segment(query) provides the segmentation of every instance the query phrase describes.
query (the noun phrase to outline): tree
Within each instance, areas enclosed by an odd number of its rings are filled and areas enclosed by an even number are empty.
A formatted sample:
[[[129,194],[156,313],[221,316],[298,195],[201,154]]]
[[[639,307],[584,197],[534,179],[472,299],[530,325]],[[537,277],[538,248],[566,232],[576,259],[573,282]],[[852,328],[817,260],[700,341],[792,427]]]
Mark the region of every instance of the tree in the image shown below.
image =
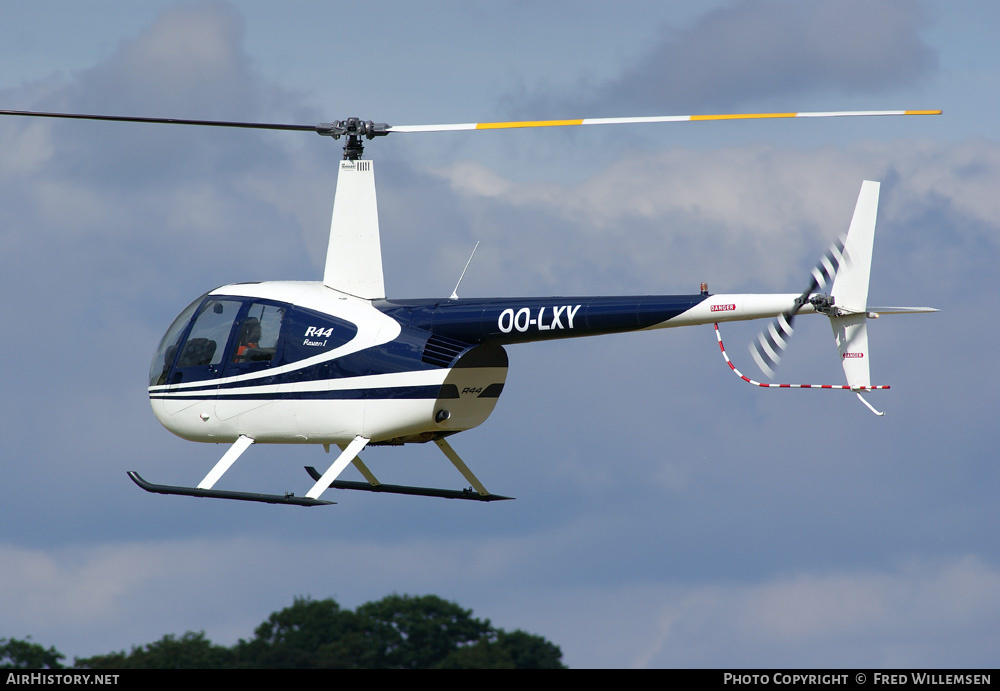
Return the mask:
[[[238,666],[260,668],[363,668],[367,669],[406,668],[563,668],[560,649],[543,638],[518,631],[508,633],[472,616],[472,612],[436,596],[391,595],[362,605],[354,612],[343,610],[331,599],[317,601],[298,597],[292,606],[273,614],[256,629],[254,638],[249,641],[241,640],[235,650]]]
[[[213,669],[231,667],[234,653],[228,648],[214,645],[205,636],[204,632],[187,632],[179,639],[172,634],[166,635],[160,640],[141,647],[134,647],[129,655],[123,651],[76,660],[75,667],[94,669]]]
[[[489,621],[474,618],[471,611],[436,596],[393,595],[359,606],[355,611],[343,610],[333,599],[296,598],[291,606],[272,614],[256,628],[252,640],[241,640],[232,648],[214,645],[203,633],[187,632],[180,638],[170,634],[153,643],[133,648],[129,654],[123,651],[75,660],[77,668],[105,669],[310,668],[340,669],[419,668],[563,668],[560,649],[546,639],[520,631],[508,632],[492,627]],[[0,639],[0,667],[58,668],[62,653],[27,641]]]
[[[509,633],[501,630],[498,635],[497,644],[501,649],[511,660],[515,669],[564,669],[562,662],[562,653],[559,647],[542,637],[517,630]]]
[[[508,633],[500,628],[491,639],[482,639],[474,645],[463,647],[453,651],[437,666],[441,668],[456,669],[566,669],[561,661],[562,655],[560,648],[540,636],[529,634],[519,630]]]
[[[251,641],[240,640],[235,651],[239,666],[258,668],[348,668],[369,666],[363,643],[364,639],[355,614],[344,610],[332,599],[315,601],[308,598],[296,598],[292,606],[274,613],[255,630],[255,636]]]
[[[26,640],[0,638],[0,668],[7,669],[60,669],[64,666],[58,661],[66,657],[53,647],[46,649],[31,640],[29,635]]]
[[[392,595],[375,602],[366,603],[356,610],[368,636],[379,667],[414,669],[432,667],[442,663],[448,655],[458,648],[475,644],[488,637],[491,631],[489,620],[481,621],[472,617],[472,612],[433,595],[418,597]]]

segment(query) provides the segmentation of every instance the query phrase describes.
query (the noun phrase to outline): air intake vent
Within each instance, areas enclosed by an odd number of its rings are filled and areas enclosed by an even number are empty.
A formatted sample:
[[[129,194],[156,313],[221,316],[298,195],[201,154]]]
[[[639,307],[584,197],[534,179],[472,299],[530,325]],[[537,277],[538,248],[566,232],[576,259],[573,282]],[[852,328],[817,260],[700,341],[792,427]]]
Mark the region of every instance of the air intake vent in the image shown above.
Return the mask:
[[[430,337],[426,343],[422,359],[423,362],[442,367],[446,367],[450,365],[461,352],[468,348],[471,345],[460,341],[435,334]]]

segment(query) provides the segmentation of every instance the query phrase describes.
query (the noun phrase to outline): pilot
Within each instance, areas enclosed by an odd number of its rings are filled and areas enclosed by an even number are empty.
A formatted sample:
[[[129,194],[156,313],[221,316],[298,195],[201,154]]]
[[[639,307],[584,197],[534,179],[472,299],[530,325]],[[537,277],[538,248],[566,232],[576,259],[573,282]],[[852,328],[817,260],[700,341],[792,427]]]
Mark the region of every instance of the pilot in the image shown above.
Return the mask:
[[[245,362],[248,350],[258,348],[261,335],[261,328],[259,320],[254,317],[248,317],[241,326],[239,337],[237,350],[234,356],[234,362]]]

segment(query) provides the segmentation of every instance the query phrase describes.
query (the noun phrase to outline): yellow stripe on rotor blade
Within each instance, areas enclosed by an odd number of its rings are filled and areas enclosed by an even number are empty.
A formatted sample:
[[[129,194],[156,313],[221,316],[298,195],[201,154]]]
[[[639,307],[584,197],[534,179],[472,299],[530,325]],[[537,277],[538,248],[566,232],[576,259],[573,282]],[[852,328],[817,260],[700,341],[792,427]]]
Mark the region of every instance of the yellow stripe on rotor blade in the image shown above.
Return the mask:
[[[799,113],[758,113],[754,114],[725,114],[703,115],[690,115],[691,121],[724,120],[757,119],[786,118],[798,117]]]
[[[387,132],[430,132],[472,130],[487,130],[517,128],[532,128],[589,125],[613,125],[674,122],[768,119],[848,117],[869,116],[940,115],[942,110],[884,110],[882,111],[844,111],[717,114],[596,118],[476,123],[437,125],[422,125],[390,126]]]
[[[570,126],[583,124],[583,119],[572,119],[570,120],[521,121],[485,123],[477,123],[475,129],[494,129],[517,128],[542,127]]]

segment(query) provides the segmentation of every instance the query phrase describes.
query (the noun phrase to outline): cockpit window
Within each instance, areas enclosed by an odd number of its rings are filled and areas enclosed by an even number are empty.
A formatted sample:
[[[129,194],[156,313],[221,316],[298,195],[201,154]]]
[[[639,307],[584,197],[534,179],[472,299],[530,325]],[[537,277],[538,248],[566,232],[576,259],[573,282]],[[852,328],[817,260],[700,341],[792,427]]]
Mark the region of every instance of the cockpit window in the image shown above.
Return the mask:
[[[232,357],[232,363],[237,364],[242,363],[271,362],[276,356],[280,332],[285,313],[285,307],[262,303],[254,303],[249,308],[246,316],[240,324],[236,345]]]
[[[234,322],[242,305],[242,301],[230,300],[208,300],[196,318],[189,335],[180,353],[176,366],[180,368],[211,365],[217,365],[221,363]]]
[[[181,338],[193,315],[195,310],[205,297],[202,295],[185,308],[171,325],[162,339],[152,362],[150,372],[150,386],[165,384],[168,371],[173,362]]]
[[[190,305],[176,319],[162,340],[150,370],[150,386],[206,381],[215,378],[240,376],[290,364],[324,354],[352,340],[358,331],[354,324],[331,315],[287,304],[244,298],[205,295]]]

